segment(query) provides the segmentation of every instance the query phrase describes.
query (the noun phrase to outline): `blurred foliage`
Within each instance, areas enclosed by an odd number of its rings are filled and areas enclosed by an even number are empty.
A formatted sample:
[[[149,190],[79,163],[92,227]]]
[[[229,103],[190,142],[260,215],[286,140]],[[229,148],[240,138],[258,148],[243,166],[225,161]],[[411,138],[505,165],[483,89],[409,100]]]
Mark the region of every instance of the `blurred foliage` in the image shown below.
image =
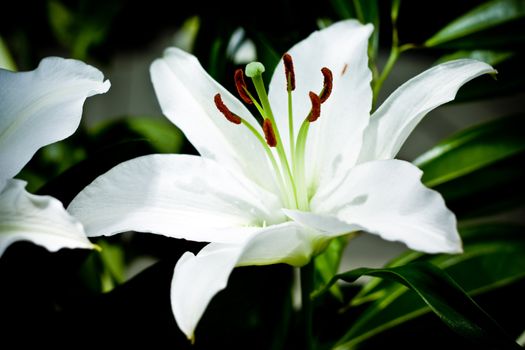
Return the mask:
[[[28,0],[2,3],[3,18],[0,22],[0,66],[32,70],[41,58],[50,55],[75,57],[102,66],[111,64],[116,56],[149,50],[162,35],[184,32],[177,42],[194,53],[213,77],[234,92],[233,73],[239,66],[232,53],[232,36],[244,29],[235,49],[249,38],[256,48],[257,59],[267,66],[268,77],[284,51],[317,28],[344,18],[354,18],[376,26],[368,48],[375,87],[378,91],[399,58],[408,53],[441,62],[458,58],[474,58],[488,62],[498,69],[497,81],[483,76],[461,89],[455,103],[513,95],[523,91],[525,75],[523,64],[525,37],[525,0],[412,2],[404,1],[334,0],[311,4],[295,0],[268,0],[254,8],[242,1],[180,3],[162,0],[139,2],[120,0]],[[102,338],[107,346],[129,346],[148,342],[154,348],[295,349],[300,315],[293,309],[290,289],[293,274],[288,266],[253,267],[236,269],[227,288],[213,300],[197,330],[197,344],[192,348],[174,323],[169,302],[169,291],[174,264],[184,251],[198,252],[202,244],[152,235],[136,233],[92,240],[103,248],[102,252],[64,251],[54,254],[26,243],[14,243],[0,261],[0,299],[5,338],[28,346],[65,346],[82,338],[87,346],[99,346]],[[523,208],[525,144],[522,112],[458,132],[421,155],[414,163],[424,170],[423,182],[441,193],[460,221],[465,253],[461,255],[427,255],[411,251],[393,260],[383,272],[362,271],[380,276],[363,285],[336,285],[315,300],[314,325],[318,348],[329,349],[338,343],[345,348],[373,349],[390,347],[438,349],[454,344],[465,349],[473,346],[469,339],[458,336],[440,323],[423,300],[431,293],[456,286],[441,272],[447,273],[515,339],[525,328],[522,315],[525,286],[525,260],[523,227],[500,220],[477,224],[467,222]],[[29,181],[29,190],[55,196],[67,205],[76,194],[98,176],[124,160],[152,153],[196,153],[170,121],[141,116],[125,116],[89,128],[81,127],[73,137],[41,149],[20,175]],[[444,285],[420,290],[420,296],[390,278],[391,271],[415,273],[406,263],[433,263]],[[316,290],[322,289],[337,272],[347,239],[335,240],[316,261]],[[146,255],[159,262],[126,282],[131,263]],[[456,291],[449,304],[459,306],[469,297]]]

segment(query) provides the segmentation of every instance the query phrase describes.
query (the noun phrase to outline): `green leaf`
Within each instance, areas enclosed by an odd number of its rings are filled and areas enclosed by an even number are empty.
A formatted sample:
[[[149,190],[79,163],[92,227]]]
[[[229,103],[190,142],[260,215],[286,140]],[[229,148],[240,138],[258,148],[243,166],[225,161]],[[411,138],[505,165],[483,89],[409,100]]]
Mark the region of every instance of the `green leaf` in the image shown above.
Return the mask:
[[[333,7],[335,11],[340,17],[344,19],[351,18],[356,18],[356,12],[350,1],[346,0],[331,0],[332,7]]]
[[[484,50],[461,50],[453,53],[442,56],[436,63],[437,64],[452,60],[466,58],[482,61],[493,66],[497,65],[511,58],[515,54],[511,51],[506,51]]]
[[[68,47],[72,46],[74,41],[74,33],[73,29],[74,21],[74,16],[71,11],[58,1],[56,0],[48,1],[48,12],[49,22],[54,34],[58,40],[63,46]]]
[[[443,141],[416,159],[413,163],[424,171],[423,182],[430,187],[438,185],[488,166],[500,160],[508,158],[525,151],[525,115],[514,115],[467,129]]]
[[[510,224],[486,224],[467,227],[460,230],[464,245],[465,254],[455,255],[428,255],[417,252],[409,252],[402,255],[388,264],[387,268],[395,268],[408,263],[427,261],[443,269],[449,274],[472,296],[486,295],[525,278],[525,226]],[[372,302],[352,325],[344,337],[345,343],[349,348],[377,336],[394,327],[402,325],[423,315],[430,312],[430,308],[423,303],[417,295],[391,280],[374,279],[366,284],[360,293],[352,299],[347,313],[354,312],[356,306]]]
[[[125,278],[125,267],[124,252],[122,247],[115,244],[111,244],[104,240],[100,240],[96,242],[101,248],[99,255],[103,266],[103,270],[100,277],[102,282],[102,292],[110,292],[115,286],[124,282]]]
[[[16,71],[17,69],[16,65],[14,61],[6,43],[2,37],[0,35],[0,69],[8,69],[6,70]]]
[[[348,242],[348,237],[340,237],[342,238],[333,239],[324,252],[316,257],[314,261],[315,267],[315,290],[321,289],[324,286],[329,283],[336,273],[340,264],[343,252]],[[338,285],[334,285],[329,289],[333,296],[342,301],[343,296]]]
[[[468,296],[462,288],[443,271],[429,263],[414,263],[399,267],[378,269],[360,268],[335,276],[332,283],[340,279],[348,282],[352,282],[364,275],[383,278],[397,282],[414,291],[449,328],[475,344],[491,347],[495,349],[521,349],[502,329],[499,325]],[[356,339],[347,334],[333,349],[350,349]]]
[[[522,0],[492,0],[479,6],[453,21],[425,42],[425,46],[432,47],[488,29],[520,18],[525,17],[525,2]]]
[[[163,119],[156,119],[148,117],[136,117],[132,118],[127,118],[125,122],[130,131],[144,137],[159,153],[175,153],[181,150],[184,138],[181,131],[170,122]]]
[[[426,185],[439,191],[445,198],[451,209],[461,218],[490,214],[500,211],[523,205],[523,195],[525,191],[525,186],[522,180],[525,172],[521,165],[525,156],[525,120],[523,115],[515,115],[479,125],[463,131],[443,141],[416,159],[414,163],[424,171],[422,180]]]

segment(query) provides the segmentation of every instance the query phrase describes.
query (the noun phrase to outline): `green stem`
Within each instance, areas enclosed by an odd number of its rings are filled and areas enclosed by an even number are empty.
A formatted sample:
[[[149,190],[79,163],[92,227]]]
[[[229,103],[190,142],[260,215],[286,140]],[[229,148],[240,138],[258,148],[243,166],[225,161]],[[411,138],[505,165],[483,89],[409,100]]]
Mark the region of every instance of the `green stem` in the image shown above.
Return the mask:
[[[397,61],[401,52],[399,45],[399,39],[396,20],[398,18],[392,18],[392,45],[391,49],[390,54],[384,67],[381,73],[375,82],[373,89],[373,100],[372,104],[374,109],[377,102],[378,96],[384,82],[391,72],[393,67]]]
[[[399,48],[397,44],[392,46],[390,54],[386,63],[382,71],[374,85],[373,92],[373,106],[375,106],[377,102],[378,96],[384,82],[390,73],[393,67],[399,58],[400,52]]]
[[[304,343],[301,348],[307,350],[313,350],[314,348],[312,332],[312,302],[311,293],[313,289],[314,285],[314,263],[313,258],[308,264],[304,266],[300,269],[301,289],[302,311],[301,309],[302,317],[302,323],[303,339]]]

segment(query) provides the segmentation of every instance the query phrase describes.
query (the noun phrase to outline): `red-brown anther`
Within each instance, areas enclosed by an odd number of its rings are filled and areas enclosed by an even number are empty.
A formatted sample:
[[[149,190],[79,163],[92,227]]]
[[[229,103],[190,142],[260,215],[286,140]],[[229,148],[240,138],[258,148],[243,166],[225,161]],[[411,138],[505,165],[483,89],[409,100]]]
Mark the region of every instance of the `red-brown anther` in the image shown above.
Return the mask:
[[[331,95],[333,83],[333,75],[330,69],[329,69],[325,67],[321,69],[321,71],[324,79],[323,84],[323,88],[322,92],[320,96],[321,103],[324,103],[329,97]]]
[[[295,90],[295,76],[293,62],[291,55],[287,53],[283,55],[283,61],[285,70],[285,74],[287,81],[287,87],[288,91],[292,91]]]
[[[244,102],[248,104],[253,104],[253,102],[250,98],[246,91],[247,90],[247,86],[244,79],[244,74],[242,69],[237,69],[234,74],[234,79],[236,88],[239,95]]]
[[[235,124],[240,124],[242,120],[241,119],[240,117],[231,112],[228,108],[223,102],[220,94],[218,92],[214,97],[214,101],[217,108],[224,116],[227,120]]]
[[[265,119],[263,123],[263,130],[267,144],[271,147],[276,147],[277,143],[277,141],[273,127],[271,120],[267,119]]]
[[[319,118],[321,111],[321,99],[318,95],[313,92],[309,92],[309,96],[312,104],[312,107],[310,112],[307,118],[309,122],[314,122]]]

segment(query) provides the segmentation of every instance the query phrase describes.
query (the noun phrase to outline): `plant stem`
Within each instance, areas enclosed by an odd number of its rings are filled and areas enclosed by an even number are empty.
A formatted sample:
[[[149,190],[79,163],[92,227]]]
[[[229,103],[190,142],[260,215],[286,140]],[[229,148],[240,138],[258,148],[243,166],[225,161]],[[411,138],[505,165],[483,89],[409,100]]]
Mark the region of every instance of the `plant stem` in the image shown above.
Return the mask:
[[[307,265],[303,266],[300,270],[301,287],[302,315],[302,324],[303,338],[304,344],[302,348],[306,350],[313,350],[314,348],[312,333],[312,304],[311,293],[313,289],[314,281],[314,263],[312,259]]]

